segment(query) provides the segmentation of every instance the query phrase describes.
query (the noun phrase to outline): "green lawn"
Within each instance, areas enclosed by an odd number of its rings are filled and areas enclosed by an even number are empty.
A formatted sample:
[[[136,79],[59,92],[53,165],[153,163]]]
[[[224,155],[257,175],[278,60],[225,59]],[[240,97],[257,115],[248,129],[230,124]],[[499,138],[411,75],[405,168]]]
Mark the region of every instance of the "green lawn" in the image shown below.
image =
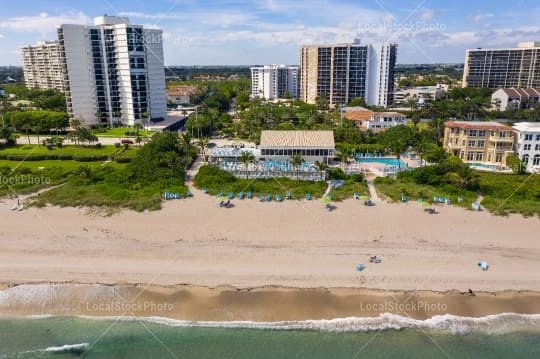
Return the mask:
[[[114,128],[97,129],[93,130],[93,134],[99,137],[112,137],[116,138],[131,137],[136,137],[134,132],[136,132],[135,128],[131,127],[118,127]],[[147,136],[151,136],[155,131],[146,130],[140,129],[139,132],[139,136],[143,137]]]
[[[138,150],[138,146],[131,146],[126,149],[122,146],[118,148],[111,146],[103,146],[99,147],[91,146],[82,146],[68,145],[60,147],[53,147],[51,150],[44,146],[30,145],[24,145],[24,146],[4,148],[0,149],[0,160],[24,161],[26,162],[52,160],[73,160],[82,162],[103,161],[114,158],[133,158]]]

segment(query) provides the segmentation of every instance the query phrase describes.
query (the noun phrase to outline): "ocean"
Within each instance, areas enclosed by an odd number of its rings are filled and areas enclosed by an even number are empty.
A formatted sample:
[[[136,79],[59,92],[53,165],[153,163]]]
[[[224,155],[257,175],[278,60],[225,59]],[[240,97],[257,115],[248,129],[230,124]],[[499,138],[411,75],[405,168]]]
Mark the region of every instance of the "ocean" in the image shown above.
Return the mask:
[[[237,359],[248,358],[345,358],[349,359],[364,358],[452,358],[510,358],[515,359],[540,358],[540,315],[521,315],[505,314],[481,318],[461,318],[450,316],[443,316],[423,321],[417,321],[389,314],[376,318],[350,318],[322,321],[267,323],[234,322],[224,323],[210,322],[196,323],[154,318],[139,320],[132,318],[116,318],[98,319],[71,317],[0,318],[0,359],[29,358],[134,358],[233,358]]]

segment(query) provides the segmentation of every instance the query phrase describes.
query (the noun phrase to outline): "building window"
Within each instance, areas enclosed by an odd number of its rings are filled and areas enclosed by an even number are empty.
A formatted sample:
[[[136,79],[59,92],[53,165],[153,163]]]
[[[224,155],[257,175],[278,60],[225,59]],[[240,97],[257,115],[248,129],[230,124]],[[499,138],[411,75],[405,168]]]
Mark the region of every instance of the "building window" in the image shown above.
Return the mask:
[[[468,147],[475,147],[476,143],[476,141],[472,140],[474,141],[468,141]]]
[[[485,137],[486,135],[486,130],[479,130],[478,133],[478,137]]]
[[[477,147],[484,147],[485,145],[485,141],[483,140],[479,141],[477,141]]]
[[[478,161],[483,161],[483,153],[479,152],[477,152],[476,155],[475,160]]]
[[[540,155],[535,155],[533,159],[533,165],[536,166],[540,165]]]
[[[524,155],[522,158],[522,162],[524,166],[527,166],[529,161],[529,155]]]
[[[496,155],[495,162],[499,163],[502,162],[502,155],[504,154],[500,153],[497,153]]]
[[[477,130],[469,130],[469,136],[474,137],[478,136],[477,135]]]
[[[474,153],[472,152],[468,152],[467,155],[467,161],[471,161],[474,160]]]
[[[536,141],[540,141],[540,134],[537,134],[536,137]]]
[[[524,144],[524,151],[529,151],[531,148],[531,144]]]
[[[527,141],[531,141],[533,137],[533,135],[531,134],[526,134],[524,140]]]

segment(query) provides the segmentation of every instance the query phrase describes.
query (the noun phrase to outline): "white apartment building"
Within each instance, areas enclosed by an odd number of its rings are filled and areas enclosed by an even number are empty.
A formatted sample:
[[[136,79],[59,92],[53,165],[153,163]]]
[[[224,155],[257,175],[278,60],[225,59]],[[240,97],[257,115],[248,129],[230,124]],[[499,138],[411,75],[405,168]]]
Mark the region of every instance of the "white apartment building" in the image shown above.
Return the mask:
[[[280,98],[284,98],[287,94],[292,98],[297,98],[299,94],[298,85],[299,66],[273,65],[267,65],[265,66],[261,66],[251,67],[251,81],[252,85],[251,94],[252,98],[263,98],[267,100]]]
[[[67,106],[70,117],[80,119],[86,126],[119,122],[129,126],[138,123],[144,118],[161,119],[166,118],[166,104],[165,81],[162,35],[162,30],[145,29],[140,25],[131,25],[126,17],[102,16],[94,19],[94,26],[63,24],[58,30],[58,39],[66,81],[65,91]]]
[[[512,109],[533,109],[540,101],[540,88],[505,88],[503,89],[499,89],[492,94],[491,101],[492,110],[505,111]]]
[[[332,106],[347,104],[352,98],[363,98],[367,105],[386,106],[390,105],[393,99],[394,85],[394,71],[397,55],[397,45],[388,43],[377,45],[364,45],[357,42],[351,44],[329,45],[316,45],[302,46],[301,50],[300,89],[300,97],[304,102],[315,103],[317,96],[325,96]]]
[[[22,48],[23,62],[23,71],[26,88],[31,88],[54,89],[64,92],[65,88],[65,82],[63,69],[58,41],[47,41],[45,42],[39,42],[33,46],[26,46]]]
[[[449,85],[437,85],[435,86],[421,86],[409,88],[405,88],[394,91],[393,98],[394,99],[393,104],[396,105],[400,105],[404,104],[410,100],[415,100],[418,105],[421,106],[427,102],[444,98]]]
[[[517,155],[522,162],[525,168],[529,172],[540,172],[540,123],[530,122],[518,122],[513,127],[515,134],[515,146]]]

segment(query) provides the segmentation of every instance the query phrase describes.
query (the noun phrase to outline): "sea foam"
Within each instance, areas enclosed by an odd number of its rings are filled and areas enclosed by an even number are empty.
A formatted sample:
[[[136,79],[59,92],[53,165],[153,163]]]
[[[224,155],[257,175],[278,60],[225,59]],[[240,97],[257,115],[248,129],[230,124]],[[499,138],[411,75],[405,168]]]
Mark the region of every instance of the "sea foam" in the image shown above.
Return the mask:
[[[505,313],[480,317],[464,317],[449,315],[434,316],[424,321],[389,313],[385,313],[375,317],[353,317],[318,320],[290,321],[263,322],[247,321],[190,321],[159,317],[92,317],[84,316],[85,319],[130,321],[141,321],[174,327],[226,328],[276,330],[304,330],[338,332],[362,332],[386,330],[416,329],[445,332],[453,334],[462,334],[474,332],[489,334],[503,334],[523,330],[540,330],[540,314],[525,314]]]

